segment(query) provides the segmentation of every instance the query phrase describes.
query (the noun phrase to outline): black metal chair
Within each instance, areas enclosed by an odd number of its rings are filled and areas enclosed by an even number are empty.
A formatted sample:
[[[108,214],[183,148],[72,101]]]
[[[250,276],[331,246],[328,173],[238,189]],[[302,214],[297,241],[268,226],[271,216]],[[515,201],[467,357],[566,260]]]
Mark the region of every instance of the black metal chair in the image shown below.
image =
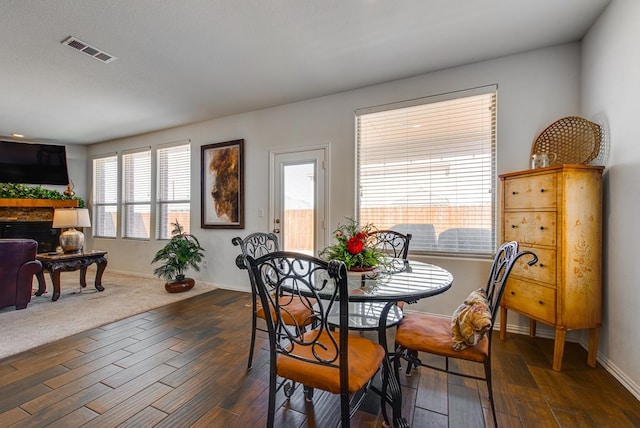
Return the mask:
[[[289,252],[274,252],[256,259],[246,255],[241,257],[249,270],[258,291],[263,307],[274,307],[274,312],[264,312],[269,338],[270,364],[269,385],[268,427],[274,427],[274,420],[277,391],[284,387],[285,396],[290,397],[294,391],[296,383],[302,384],[311,391],[316,388],[340,395],[342,427],[349,427],[351,418],[364,398],[364,393],[381,366],[385,355],[385,350],[375,341],[348,334],[348,305],[347,272],[344,263],[339,261],[327,262],[304,254]],[[296,299],[306,303],[313,312],[314,328],[301,334],[286,324],[285,319],[290,316],[289,307]],[[335,305],[339,307],[340,319],[339,331],[332,331],[327,320],[327,315]]]
[[[512,241],[503,244],[498,250],[493,263],[485,290],[487,298],[486,304],[491,314],[491,324],[488,330],[480,340],[474,345],[458,351],[454,350],[454,343],[452,337],[451,319],[427,314],[415,313],[406,314],[396,332],[396,347],[394,357],[394,368],[397,374],[399,370],[400,357],[408,362],[406,374],[410,375],[412,367],[422,366],[455,375],[483,381],[487,383],[490,404],[494,422],[497,426],[491,379],[491,348],[492,332],[505,284],[513,267],[518,259],[525,255],[533,256],[527,264],[532,265],[537,262],[537,256],[529,251],[518,252],[518,242]],[[449,369],[449,358],[458,359],[484,364],[484,377]],[[441,356],[445,358],[445,368],[422,363],[418,356],[418,352],[422,352]]]
[[[393,230],[377,230],[368,234],[368,242],[374,247],[393,258],[406,259],[408,254],[410,242],[412,238],[412,233],[403,234]],[[382,311],[385,305],[381,303],[371,302],[349,303],[349,309],[353,319],[361,322],[351,323],[351,329],[364,331],[378,329],[378,324],[373,322]],[[405,302],[397,302],[396,307],[389,311],[387,322],[387,327],[392,327],[398,324],[401,320],[403,316],[402,309]],[[363,273],[364,277],[368,273]]]
[[[279,250],[278,240],[276,235],[272,233],[255,232],[243,238],[235,237],[231,240],[233,244],[240,247],[242,253],[236,260],[236,265],[241,269],[246,269],[242,256],[245,255],[256,258]],[[260,327],[257,322],[258,318],[265,320],[265,314],[264,307],[258,303],[258,292],[250,274],[251,292],[252,296],[252,316],[251,339],[248,361],[247,370],[251,370],[257,330],[267,332],[266,327]],[[312,322],[311,311],[304,303],[294,299],[289,308],[290,317],[285,319],[288,324],[294,326],[302,331]]]
[[[412,238],[412,233],[404,234],[391,230],[378,230],[369,234],[368,237],[373,246],[377,248],[391,257],[396,258],[406,259],[408,254],[410,242]]]

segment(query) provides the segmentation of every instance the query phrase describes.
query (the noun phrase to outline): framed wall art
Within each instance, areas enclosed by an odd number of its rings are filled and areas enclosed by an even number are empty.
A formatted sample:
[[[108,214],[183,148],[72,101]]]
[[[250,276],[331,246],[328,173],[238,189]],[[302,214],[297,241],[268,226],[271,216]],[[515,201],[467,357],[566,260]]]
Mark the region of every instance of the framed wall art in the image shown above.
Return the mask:
[[[201,146],[201,228],[219,228],[244,229],[244,139],[223,142]]]

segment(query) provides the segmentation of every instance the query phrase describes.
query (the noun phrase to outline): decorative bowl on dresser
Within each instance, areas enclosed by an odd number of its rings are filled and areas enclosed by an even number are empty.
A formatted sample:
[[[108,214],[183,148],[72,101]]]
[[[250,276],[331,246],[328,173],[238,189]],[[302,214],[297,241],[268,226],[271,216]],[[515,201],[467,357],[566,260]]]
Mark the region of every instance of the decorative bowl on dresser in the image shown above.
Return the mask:
[[[500,203],[502,220],[500,229],[502,241],[514,240],[520,243],[522,249],[533,251],[540,260],[532,267],[520,262],[511,272],[501,304],[500,339],[506,339],[507,310],[515,311],[530,318],[530,335],[535,337],[537,320],[555,328],[553,370],[561,370],[566,332],[573,329],[589,329],[588,364],[595,368],[599,330],[601,326],[602,226],[602,166],[564,165],[510,173],[501,175]]]

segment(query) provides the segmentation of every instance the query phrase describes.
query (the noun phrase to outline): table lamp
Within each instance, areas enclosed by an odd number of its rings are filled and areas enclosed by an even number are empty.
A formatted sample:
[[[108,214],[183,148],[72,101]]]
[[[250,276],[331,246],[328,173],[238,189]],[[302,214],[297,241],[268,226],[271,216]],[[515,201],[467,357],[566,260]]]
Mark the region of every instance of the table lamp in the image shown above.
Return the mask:
[[[70,228],[60,234],[60,245],[65,253],[80,253],[84,245],[84,234],[74,228],[79,227],[89,227],[91,226],[88,208],[60,208],[54,210],[53,223],[52,228]]]

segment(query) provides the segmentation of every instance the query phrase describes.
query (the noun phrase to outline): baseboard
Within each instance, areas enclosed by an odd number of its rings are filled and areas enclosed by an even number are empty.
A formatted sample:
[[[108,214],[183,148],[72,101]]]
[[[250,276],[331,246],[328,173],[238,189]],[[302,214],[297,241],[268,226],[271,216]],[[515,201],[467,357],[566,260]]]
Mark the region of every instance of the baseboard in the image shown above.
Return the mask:
[[[147,274],[138,272],[133,272],[124,270],[114,269],[109,269],[109,272],[116,274],[131,276],[148,279],[157,279],[159,278],[151,274]],[[247,291],[245,290],[232,288],[230,287],[222,286],[197,279],[196,284],[200,283],[204,285],[213,289],[221,288],[224,289],[228,289],[236,291]]]
[[[634,395],[636,399],[640,401],[640,386],[631,379],[618,367],[610,360],[604,356],[600,353],[597,353],[596,361],[609,373],[621,383],[625,389],[626,389]],[[586,351],[588,348],[588,343],[583,340],[578,342]]]

